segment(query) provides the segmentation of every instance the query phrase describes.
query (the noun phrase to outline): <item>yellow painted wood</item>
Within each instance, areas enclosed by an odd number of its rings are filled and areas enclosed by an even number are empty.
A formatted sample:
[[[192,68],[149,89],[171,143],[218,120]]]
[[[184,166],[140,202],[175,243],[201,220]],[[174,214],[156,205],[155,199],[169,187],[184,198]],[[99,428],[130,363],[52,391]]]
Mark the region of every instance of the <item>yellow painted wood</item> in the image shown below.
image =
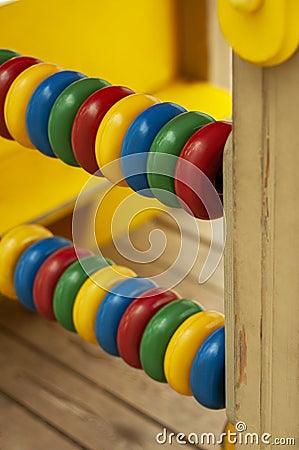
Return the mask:
[[[37,221],[46,225],[58,219],[71,212],[80,191],[84,186],[89,177],[87,173],[80,169],[70,167],[58,160],[45,157],[36,151],[23,148],[17,144],[11,143],[11,145],[19,148],[14,150],[10,156],[7,152],[2,158],[0,149],[1,166],[0,189],[0,211],[1,215],[0,230],[0,236],[18,224]],[[103,245],[111,240],[111,221],[116,209],[120,206],[123,201],[128,198],[129,209],[122,208],[122,220],[115,223],[113,230],[113,235],[116,239],[130,224],[133,217],[138,214],[133,223],[134,227],[140,225],[155,213],[152,209],[148,210],[144,207],[157,205],[158,201],[146,199],[135,193],[130,189],[126,189],[114,187],[109,189],[101,204],[96,217],[96,226],[99,245]],[[104,179],[97,182],[104,186],[108,185]]]
[[[0,38],[1,46],[18,49],[19,53],[34,55],[48,62],[53,62],[67,68],[81,71],[91,76],[99,76],[113,83],[127,85],[133,89],[150,92],[162,86],[172,78],[176,69],[176,29],[173,0],[127,0],[107,1],[89,0],[85,2],[78,0],[23,0],[0,9]]]
[[[208,82],[189,82],[184,79],[177,79],[168,86],[154,93],[159,98],[164,101],[173,101],[178,103],[190,110],[204,111],[219,120],[231,117],[231,111],[232,105],[230,92],[212,85]]]

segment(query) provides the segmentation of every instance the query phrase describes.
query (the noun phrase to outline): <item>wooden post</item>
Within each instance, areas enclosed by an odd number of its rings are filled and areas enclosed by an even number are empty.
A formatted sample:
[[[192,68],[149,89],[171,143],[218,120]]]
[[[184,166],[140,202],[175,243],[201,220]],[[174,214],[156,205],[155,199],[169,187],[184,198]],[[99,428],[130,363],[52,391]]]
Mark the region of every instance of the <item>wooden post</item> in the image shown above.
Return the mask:
[[[299,203],[299,51],[293,58],[278,67],[263,68],[250,65],[234,55],[233,70],[234,131],[231,145],[226,150],[224,169],[225,173],[225,205],[227,220],[227,242],[225,256],[225,292],[227,355],[227,411],[229,420],[233,423],[241,421],[246,423],[248,432],[271,433],[273,442],[276,437],[295,437],[297,449],[299,442]],[[255,448],[270,448],[261,443]],[[237,445],[235,449],[241,449],[245,445]]]

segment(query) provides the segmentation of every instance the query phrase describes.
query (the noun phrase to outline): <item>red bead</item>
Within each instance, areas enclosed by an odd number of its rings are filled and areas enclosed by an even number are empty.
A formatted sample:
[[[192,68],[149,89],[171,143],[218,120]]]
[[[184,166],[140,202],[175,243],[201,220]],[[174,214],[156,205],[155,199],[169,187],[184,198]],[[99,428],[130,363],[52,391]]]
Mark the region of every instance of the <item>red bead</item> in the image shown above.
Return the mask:
[[[121,99],[134,93],[133,91],[127,88],[119,86],[108,86],[97,91],[87,98],[87,99],[81,106],[74,120],[72,131],[72,146],[77,162],[88,172],[92,174],[99,170],[95,155],[95,142],[98,129],[103,118],[110,108]]]
[[[200,177],[200,172],[195,170],[194,166],[201,170],[209,179],[214,186],[217,184],[216,180],[222,167],[222,163],[224,147],[232,128],[232,124],[224,121],[217,121],[209,124],[200,129],[192,135],[185,145],[176,164],[175,175],[175,190],[182,207],[193,214],[196,218],[205,219],[215,219],[222,216],[222,207],[220,202],[215,202],[215,196],[211,192],[204,179]],[[222,186],[216,186],[222,201]],[[204,204],[201,199],[205,199],[209,207],[209,215]],[[187,161],[193,164],[186,164]],[[197,192],[192,189],[196,188]]]
[[[41,63],[41,61],[35,58],[26,56],[21,56],[10,59],[4,63],[0,67],[0,136],[1,136],[7,139],[13,139],[9,132],[6,125],[4,115],[4,106],[7,93],[10,87],[17,76],[21,74],[24,70],[35,64]]]
[[[173,291],[162,289],[164,288],[154,288],[145,292],[133,301],[124,314],[119,325],[117,337],[117,344],[120,355],[130,366],[137,368],[142,368],[139,355],[140,344],[144,330],[150,320],[162,307],[175,300],[179,299],[178,294]]]
[[[34,281],[33,292],[34,303],[39,313],[44,317],[49,320],[55,321],[56,320],[53,309],[53,296],[56,285],[63,272],[74,262],[79,258],[92,255],[92,252],[84,249],[76,249],[72,246],[61,249],[55,252],[43,263],[38,271]]]

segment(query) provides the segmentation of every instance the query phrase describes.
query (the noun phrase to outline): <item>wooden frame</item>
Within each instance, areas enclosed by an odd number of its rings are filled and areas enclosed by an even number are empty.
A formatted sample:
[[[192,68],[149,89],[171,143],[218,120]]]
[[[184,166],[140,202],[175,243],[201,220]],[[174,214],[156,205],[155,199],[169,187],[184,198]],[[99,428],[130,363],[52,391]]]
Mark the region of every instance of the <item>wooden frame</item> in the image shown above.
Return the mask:
[[[299,157],[299,135],[298,131],[299,103],[298,75],[299,67],[299,51],[294,57],[282,65],[271,68],[255,67],[234,56],[233,71],[234,131],[231,143],[227,146],[225,160],[225,205],[227,220],[227,242],[225,256],[225,298],[227,354],[227,412],[229,420],[233,423],[241,421],[247,424],[247,432],[270,433],[273,438],[290,437],[299,442],[299,296],[298,256],[299,252],[299,212],[298,203],[299,181],[298,173]],[[261,442],[257,448],[266,448]],[[242,448],[242,444],[237,444],[236,449]]]

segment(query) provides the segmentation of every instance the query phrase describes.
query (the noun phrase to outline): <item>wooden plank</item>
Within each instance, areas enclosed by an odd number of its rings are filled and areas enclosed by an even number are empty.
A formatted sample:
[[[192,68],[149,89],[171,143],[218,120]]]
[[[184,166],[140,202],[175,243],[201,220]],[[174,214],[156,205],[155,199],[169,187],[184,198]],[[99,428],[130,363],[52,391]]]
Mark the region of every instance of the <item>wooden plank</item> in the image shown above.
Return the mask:
[[[185,219],[190,216],[186,216],[186,212],[182,209],[172,210],[170,215],[166,212],[159,215],[152,219],[153,224],[160,226],[167,231],[174,230],[178,231],[177,221],[184,232],[188,236],[192,239],[196,239],[197,236],[195,235],[193,222]],[[212,234],[211,221],[205,220],[194,219],[197,225],[201,243],[206,245],[210,245]],[[218,246],[222,247],[222,240],[216,236],[215,238],[215,242]]]
[[[213,284],[212,279],[203,284],[199,285],[198,280],[199,270],[196,270],[196,266],[195,266],[193,275],[184,276],[180,270],[176,271],[177,278],[182,280],[173,288],[178,291],[182,297],[189,298],[201,302],[206,309],[215,309],[223,312],[223,263],[213,277],[216,278],[219,283]],[[108,256],[118,263],[127,265],[132,269],[140,276],[149,277],[165,270],[167,266],[164,259],[162,264],[156,261],[153,268],[149,267],[144,264],[135,263],[131,261],[129,262],[111,247],[109,251],[105,251],[105,256]],[[202,260],[199,265],[200,267],[202,264]]]
[[[112,243],[102,249],[104,255],[109,257],[118,263],[126,265],[135,270],[138,275],[147,277],[151,277],[163,272],[174,264],[176,265],[171,270],[176,281],[175,287],[181,295],[202,302],[205,308],[215,309],[223,311],[223,262],[221,261],[218,268],[206,283],[199,285],[198,278],[210,250],[211,231],[209,222],[203,222],[199,224],[199,234],[190,226],[184,220],[184,212],[177,214],[179,227],[167,214],[162,214],[148,222],[142,227],[135,230],[130,236],[132,245],[141,252],[146,250],[150,247],[149,236],[153,230],[159,230],[165,234],[166,246],[161,256],[151,263],[142,263],[134,262],[130,256],[125,242],[122,237],[116,241],[117,247],[120,243],[123,256],[119,252],[118,248]],[[161,244],[159,236],[155,235],[151,235],[151,244],[154,249],[160,250]],[[187,249],[191,247],[196,253],[193,261]],[[174,262],[181,253],[184,246],[184,255],[178,264]],[[216,251],[221,253],[222,249],[221,242],[217,242]],[[196,243],[199,242],[199,236],[200,234],[200,243],[196,248]]]
[[[299,52],[292,59],[277,67],[264,69],[252,66],[236,57],[234,61],[234,131],[232,153],[226,164],[226,206],[231,238],[226,254],[226,263],[232,266],[233,273],[226,281],[226,299],[228,339],[227,365],[233,368],[227,381],[228,412],[231,422],[242,421],[246,423],[249,431],[260,433],[271,433],[273,437],[293,437],[298,443],[299,419],[299,305],[298,301],[299,293],[298,263],[299,241],[298,227],[299,219],[298,198],[299,180],[297,167],[299,163],[299,136],[296,123],[299,115],[299,95],[298,86]],[[261,444],[256,448],[266,448]],[[231,163],[231,172],[227,169]]]
[[[0,392],[0,408],[1,412],[0,435],[0,446],[1,450],[33,450],[37,449],[52,450],[56,448],[60,450],[65,450],[86,449],[56,430],[26,409],[7,396]]]
[[[143,224],[143,226],[133,230],[130,234],[130,238],[133,245],[140,251],[146,251],[149,247],[149,236],[151,232],[156,229],[160,230],[165,234],[167,242],[166,248],[162,255],[152,264],[136,263],[128,258],[128,254],[122,238],[117,239],[116,242],[122,244],[125,252],[123,257],[119,252],[113,242],[101,248],[102,253],[116,262],[127,266],[136,271],[137,275],[148,277],[163,271],[174,262],[180,250],[180,245],[192,244],[199,241],[198,236],[194,229],[186,219],[186,213],[182,210],[171,213],[178,222],[182,231],[183,238],[180,237],[180,231],[174,220],[166,213],[162,213]],[[185,268],[190,266],[190,255],[187,253],[185,258],[177,267],[176,271],[177,279],[181,280],[175,288],[184,297],[191,298],[200,302],[207,308],[223,311],[223,259],[220,263],[216,271],[206,283],[198,285],[198,278],[208,254],[210,248],[211,234],[211,229],[210,222],[206,221],[197,221],[200,238],[200,244],[198,247],[198,254],[191,271],[188,276],[184,276]],[[63,235],[71,239],[71,217],[68,217],[54,224],[50,227],[53,233]],[[155,237],[151,236],[153,247],[157,249],[158,241]],[[221,252],[222,245],[220,241],[216,241],[216,250]]]
[[[39,353],[34,351],[0,330],[0,356],[1,368],[0,389],[23,404],[26,408],[46,421],[52,426],[66,434],[84,448],[89,449],[123,449],[127,448],[139,450],[142,448],[153,449],[157,447],[155,437],[163,428],[163,424],[149,419],[100,389],[93,383],[83,379],[77,374],[54,363]],[[174,443],[174,448],[179,448],[179,444]]]
[[[102,392],[109,393],[157,422],[165,424],[166,428],[187,433],[194,432],[198,433],[209,432],[221,433],[225,420],[224,411],[211,411],[202,407],[191,398],[179,395],[166,385],[158,383],[146,377],[143,372],[129,367],[119,358],[113,358],[102,351],[99,347],[88,344],[76,335],[65,331],[57,324],[46,321],[36,314],[28,311],[23,308],[16,302],[2,300],[1,305],[0,324],[8,330],[22,342],[35,351],[42,361],[47,360],[53,361],[68,371],[65,377],[67,382],[69,375],[73,378],[73,371],[80,375],[81,379],[88,380],[97,386]],[[65,392],[70,392],[66,386]],[[21,367],[23,362],[18,362]]]
[[[225,331],[226,361],[226,366],[225,370],[226,376],[226,412],[229,419],[233,424],[234,420],[235,410],[234,396],[235,372],[235,363],[236,359],[235,352],[235,329],[234,325],[235,321],[234,278],[235,269],[234,266],[234,248],[233,243],[234,221],[234,209],[232,205],[234,204],[234,192],[233,188],[234,182],[233,164],[232,133],[228,139],[225,147],[223,163],[224,181],[224,208],[226,212],[226,244],[224,254],[224,302],[225,318],[226,322]]]

